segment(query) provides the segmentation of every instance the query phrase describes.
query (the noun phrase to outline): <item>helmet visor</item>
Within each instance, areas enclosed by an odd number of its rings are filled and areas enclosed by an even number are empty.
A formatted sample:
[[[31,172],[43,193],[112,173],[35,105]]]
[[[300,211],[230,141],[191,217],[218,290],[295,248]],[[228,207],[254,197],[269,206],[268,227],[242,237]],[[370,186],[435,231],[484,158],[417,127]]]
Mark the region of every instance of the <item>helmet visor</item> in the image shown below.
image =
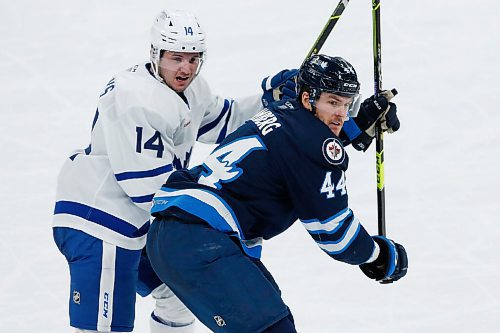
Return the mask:
[[[360,94],[356,94],[352,99],[352,100],[348,108],[347,117],[346,121],[347,120],[351,117],[353,117],[353,118],[357,116],[362,102],[362,95]]]
[[[204,60],[203,53],[193,53],[181,52],[165,51],[159,62],[159,67],[166,70],[177,73],[177,72],[182,71],[187,73],[197,75],[201,68]]]

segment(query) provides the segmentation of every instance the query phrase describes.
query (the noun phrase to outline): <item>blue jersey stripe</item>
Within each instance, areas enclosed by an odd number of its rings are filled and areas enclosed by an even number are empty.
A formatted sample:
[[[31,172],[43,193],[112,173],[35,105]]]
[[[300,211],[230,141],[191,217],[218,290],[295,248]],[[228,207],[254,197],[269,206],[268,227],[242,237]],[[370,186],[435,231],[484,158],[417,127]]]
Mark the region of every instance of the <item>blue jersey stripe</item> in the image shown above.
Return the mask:
[[[149,221],[146,221],[142,227],[138,229],[126,221],[103,211],[87,205],[70,201],[58,201],[55,206],[54,215],[59,214],[67,214],[77,216],[86,220],[100,225],[116,232],[124,236],[131,238],[136,238],[144,236],[148,232],[149,226]]]
[[[154,193],[152,194],[142,196],[132,197],[131,198],[134,203],[144,203],[151,202],[154,196]]]
[[[350,228],[354,220],[354,216],[350,214],[350,216],[339,223],[335,229],[329,231],[325,230],[313,230],[315,231],[307,230],[311,236],[315,241],[320,242],[335,241],[342,237],[346,230]]]
[[[250,256],[259,259],[262,251],[261,239],[246,240],[242,232],[238,221],[232,209],[221,197],[210,191],[199,189],[188,189],[176,191],[166,187],[162,187],[153,200],[152,214],[166,210],[171,207],[175,206],[205,221],[215,229],[230,235],[237,235],[245,253]]]
[[[122,172],[124,173],[115,174],[117,181],[121,181],[131,179],[145,178],[149,177],[153,177],[169,172],[173,170],[173,168],[172,164],[170,164],[150,170],[138,171]]]
[[[224,101],[224,105],[218,117],[213,121],[200,128],[198,132],[197,137],[198,138],[209,131],[216,127],[228,110],[230,110],[230,106],[232,105],[232,100],[231,103],[226,99]]]
[[[325,224],[330,222],[343,214],[344,214],[350,210],[350,208],[348,207],[338,212],[334,215],[323,220],[315,219],[301,219],[301,222],[304,223],[309,223],[318,222],[322,224]]]
[[[99,115],[99,111],[97,107],[96,111],[92,124],[91,130],[93,130],[97,122]]]
[[[317,242],[320,247],[326,252],[331,255],[339,254],[345,251],[352,243],[357,237],[359,233],[361,228],[360,224],[352,224],[341,237],[337,241],[333,241]]]
[[[351,221],[354,217],[352,212],[348,207],[333,216],[321,221],[316,219],[306,220],[301,220],[304,226],[313,237],[313,239],[315,234],[325,235],[326,234],[336,234],[344,226],[346,221]]]
[[[216,141],[216,144],[220,144],[223,141],[227,134],[227,131],[229,120],[230,119],[232,110],[230,109],[224,125],[220,132],[218,137]]]
[[[165,210],[170,207],[175,206],[187,211],[192,214],[206,221],[216,229],[228,233],[238,234],[240,230],[234,230],[219,212],[211,205],[197,198],[186,195],[175,195],[177,196],[163,197],[156,197],[153,204],[152,213]]]

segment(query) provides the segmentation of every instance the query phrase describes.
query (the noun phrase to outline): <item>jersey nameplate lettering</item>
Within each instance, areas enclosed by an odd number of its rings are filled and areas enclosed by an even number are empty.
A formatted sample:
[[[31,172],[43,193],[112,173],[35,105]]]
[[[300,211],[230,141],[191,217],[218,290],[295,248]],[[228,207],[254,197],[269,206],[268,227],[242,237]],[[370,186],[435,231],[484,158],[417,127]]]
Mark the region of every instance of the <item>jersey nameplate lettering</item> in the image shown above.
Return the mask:
[[[267,135],[275,129],[281,127],[281,124],[277,121],[277,117],[269,110],[268,109],[264,109],[258,113],[253,117],[252,116],[251,121],[255,123],[258,128],[261,132],[263,136]]]
[[[104,91],[100,94],[99,98],[103,97],[105,95],[109,92],[113,90],[115,87],[115,78],[112,78],[107,84]]]

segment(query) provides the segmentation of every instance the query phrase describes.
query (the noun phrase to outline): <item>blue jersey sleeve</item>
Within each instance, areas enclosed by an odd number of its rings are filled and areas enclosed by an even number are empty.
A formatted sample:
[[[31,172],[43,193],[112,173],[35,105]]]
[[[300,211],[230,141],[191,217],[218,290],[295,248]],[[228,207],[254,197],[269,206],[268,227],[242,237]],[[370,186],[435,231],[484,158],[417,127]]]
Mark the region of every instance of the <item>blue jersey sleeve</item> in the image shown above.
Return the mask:
[[[312,122],[318,128],[309,128],[304,132],[304,125],[305,121],[301,121],[302,132],[296,126],[286,138],[281,138],[279,145],[281,153],[276,155],[278,164],[284,176],[293,205],[300,220],[305,228],[321,249],[333,258],[351,264],[360,264],[370,260],[375,250],[375,245],[372,239],[348,205],[348,198],[345,173],[348,162],[348,157],[340,140],[327,129],[321,128],[325,125]],[[302,133],[314,133],[314,135],[300,135]]]

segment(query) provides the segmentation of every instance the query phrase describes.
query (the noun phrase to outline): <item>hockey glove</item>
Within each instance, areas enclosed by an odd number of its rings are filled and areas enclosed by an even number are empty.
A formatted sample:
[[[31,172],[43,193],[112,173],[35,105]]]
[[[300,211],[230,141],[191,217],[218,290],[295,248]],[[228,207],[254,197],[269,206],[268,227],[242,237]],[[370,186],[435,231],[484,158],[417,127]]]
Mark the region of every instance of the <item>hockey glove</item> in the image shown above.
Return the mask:
[[[397,114],[397,109],[396,104],[389,102],[398,92],[394,89],[390,90],[382,91],[378,97],[372,96],[363,102],[357,115],[354,119],[361,132],[361,134],[352,140],[352,144],[355,149],[365,151],[367,150],[375,136],[375,128],[378,123],[380,123],[383,131],[386,131],[390,133],[397,131],[400,127],[400,123]]]
[[[295,99],[297,97],[296,86],[296,78],[298,74],[298,69],[288,70],[286,69],[281,71],[275,75],[271,77],[267,77],[262,80],[261,86],[263,90],[262,103],[264,107],[267,107],[270,103],[281,100]]]
[[[377,243],[380,249],[379,255],[376,260],[370,263],[361,264],[359,267],[366,276],[382,283],[391,283],[398,280],[406,275],[407,272],[408,262],[406,251],[403,246],[388,239],[382,236],[373,236],[373,240]]]

